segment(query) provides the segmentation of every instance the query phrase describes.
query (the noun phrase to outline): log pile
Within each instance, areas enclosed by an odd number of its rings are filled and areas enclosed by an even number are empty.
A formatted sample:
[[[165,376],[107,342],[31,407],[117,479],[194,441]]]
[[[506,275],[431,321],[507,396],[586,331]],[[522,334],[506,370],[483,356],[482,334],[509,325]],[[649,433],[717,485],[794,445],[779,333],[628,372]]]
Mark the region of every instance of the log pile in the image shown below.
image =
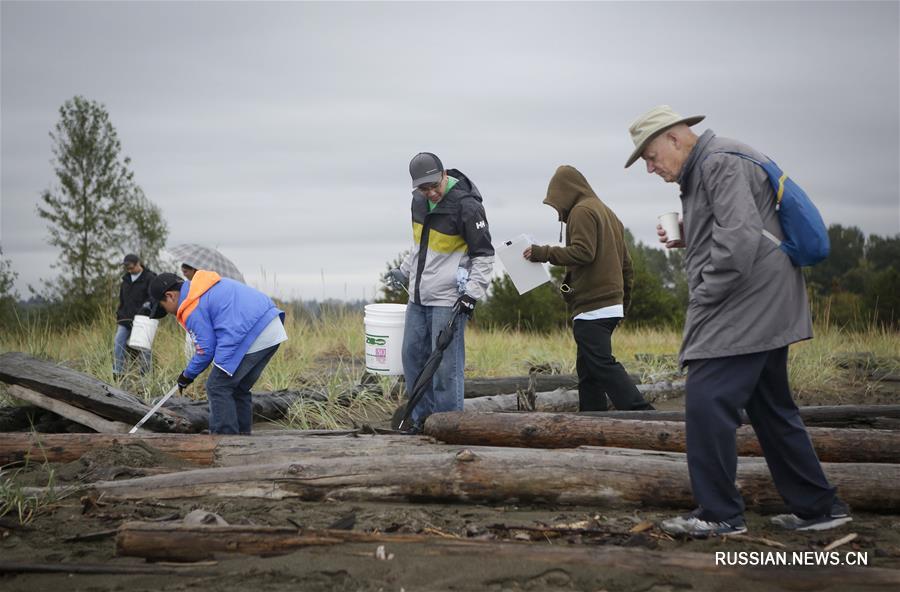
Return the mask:
[[[10,394],[39,408],[44,409],[94,431],[104,433],[125,433],[149,411],[150,407],[135,396],[85,374],[58,364],[16,352],[0,354],[0,382],[6,383]],[[208,407],[206,402],[174,397],[143,425],[147,431],[174,433],[196,433],[208,428]],[[253,408],[256,418],[267,420],[283,418],[289,407],[298,400],[324,400],[325,396],[318,392],[306,391],[279,391],[267,393],[253,393]],[[8,425],[22,425],[21,412],[6,414],[3,419]]]

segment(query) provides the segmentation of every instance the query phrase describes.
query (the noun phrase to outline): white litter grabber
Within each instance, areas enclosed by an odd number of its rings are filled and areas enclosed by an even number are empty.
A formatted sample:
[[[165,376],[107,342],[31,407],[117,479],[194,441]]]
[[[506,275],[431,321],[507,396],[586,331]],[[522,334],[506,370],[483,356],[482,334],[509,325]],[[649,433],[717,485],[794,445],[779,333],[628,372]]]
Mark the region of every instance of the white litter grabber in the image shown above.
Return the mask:
[[[150,410],[135,426],[130,429],[128,433],[133,434],[154,414],[158,411],[167,400],[178,391],[178,384],[172,387],[170,391],[155,404]]]

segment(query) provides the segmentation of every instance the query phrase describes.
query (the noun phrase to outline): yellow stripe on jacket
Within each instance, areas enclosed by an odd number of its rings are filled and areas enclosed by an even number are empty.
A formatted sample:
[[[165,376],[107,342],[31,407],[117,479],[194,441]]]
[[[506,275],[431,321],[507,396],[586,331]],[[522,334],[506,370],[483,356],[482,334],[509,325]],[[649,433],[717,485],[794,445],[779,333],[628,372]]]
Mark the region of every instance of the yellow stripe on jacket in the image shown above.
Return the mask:
[[[469,247],[461,235],[451,235],[440,232],[432,228],[429,232],[428,244],[427,248],[432,251],[445,254],[457,252],[465,252]],[[413,222],[413,238],[416,245],[420,244],[423,225],[419,223]]]
[[[197,306],[202,295],[206,293],[209,289],[220,281],[221,277],[218,273],[210,271],[198,270],[191,281],[188,294],[177,310],[176,317],[179,323],[186,329],[186,323],[187,319]]]

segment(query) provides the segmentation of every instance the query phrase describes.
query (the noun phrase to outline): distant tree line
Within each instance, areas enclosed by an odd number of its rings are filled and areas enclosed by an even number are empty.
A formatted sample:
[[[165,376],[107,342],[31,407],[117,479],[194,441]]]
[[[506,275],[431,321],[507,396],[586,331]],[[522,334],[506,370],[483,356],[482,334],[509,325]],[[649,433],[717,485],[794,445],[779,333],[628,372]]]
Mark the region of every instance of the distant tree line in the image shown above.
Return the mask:
[[[823,263],[804,269],[814,321],[853,330],[862,330],[873,326],[900,327],[900,237],[865,236],[858,228],[832,225],[829,229],[832,253]],[[664,250],[635,241],[631,232],[626,230],[626,239],[634,270],[634,283],[631,305],[626,317],[628,325],[678,328],[682,327],[688,302],[688,291],[682,249]],[[539,331],[545,331],[565,326],[571,322],[558,288],[564,274],[564,267],[550,267],[553,281],[520,296],[508,275],[492,279],[487,299],[476,308],[475,320],[479,325]],[[408,296],[400,289],[384,283],[386,275],[382,277],[384,302],[406,302]],[[388,270],[399,265],[399,257],[387,265]]]

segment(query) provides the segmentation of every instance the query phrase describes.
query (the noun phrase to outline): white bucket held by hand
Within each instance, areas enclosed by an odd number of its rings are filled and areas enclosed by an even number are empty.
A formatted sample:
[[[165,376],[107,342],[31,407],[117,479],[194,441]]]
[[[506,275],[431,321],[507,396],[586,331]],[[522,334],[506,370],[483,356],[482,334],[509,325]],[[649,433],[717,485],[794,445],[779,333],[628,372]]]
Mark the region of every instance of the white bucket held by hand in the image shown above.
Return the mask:
[[[136,315],[133,320],[131,332],[127,343],[128,347],[135,349],[148,351],[152,349],[152,345],[158,326],[159,321],[142,315]]]
[[[402,349],[406,308],[405,304],[371,304],[365,306],[365,341],[366,369],[368,373],[384,375],[403,375],[402,356]]]

